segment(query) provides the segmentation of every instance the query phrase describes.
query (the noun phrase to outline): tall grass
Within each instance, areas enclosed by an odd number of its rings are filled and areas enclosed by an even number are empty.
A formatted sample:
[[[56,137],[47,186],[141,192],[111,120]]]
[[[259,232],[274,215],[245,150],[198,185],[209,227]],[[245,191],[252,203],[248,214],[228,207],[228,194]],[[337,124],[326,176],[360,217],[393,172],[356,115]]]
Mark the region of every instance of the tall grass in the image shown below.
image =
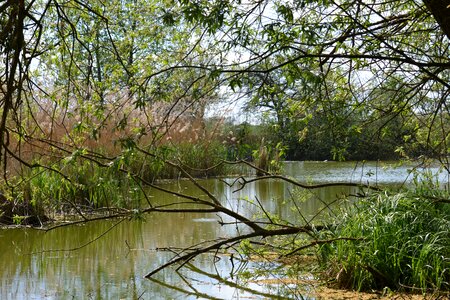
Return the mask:
[[[141,203],[143,195],[139,185],[126,174],[118,172],[113,168],[101,168],[91,162],[85,161],[77,161],[76,163],[63,165],[60,171],[67,176],[67,180],[57,173],[44,169],[35,169],[29,174],[27,185],[31,192],[33,202],[40,206],[46,207],[47,212],[73,212],[75,208],[87,209],[105,207],[120,207],[131,208],[138,207]]]
[[[231,170],[225,165],[219,165],[220,162],[226,158],[227,153],[227,149],[223,144],[218,141],[209,141],[206,143],[185,143],[178,146],[176,157],[182,164],[188,167],[187,171],[189,171],[193,177],[205,177],[222,175],[226,174]]]
[[[233,169],[221,163],[226,157],[226,147],[218,141],[212,141],[205,142],[185,142],[169,145],[164,145],[150,151],[157,156],[149,156],[139,152],[135,152],[128,166],[131,171],[146,180],[152,182],[158,179],[176,179],[184,176],[179,169],[163,162],[168,161],[174,164],[180,165],[184,169],[193,177],[208,177],[226,175]]]
[[[343,214],[341,222],[333,231],[333,235],[343,237],[360,238],[358,241],[342,240],[322,246],[319,251],[321,255],[321,261],[327,270],[329,277],[334,279],[338,286],[360,290],[381,289],[388,287],[392,289],[420,290],[424,292],[431,290],[435,291],[450,290],[450,204],[442,203],[420,197],[410,191],[393,195],[386,193],[375,194],[361,201]]]
[[[198,143],[183,143],[174,147],[162,146],[153,151],[156,156],[151,156],[134,149],[126,149],[107,167],[102,167],[90,161],[79,157],[60,161],[51,165],[57,172],[42,168],[34,168],[17,180],[22,182],[11,196],[17,201],[24,201],[31,202],[37,209],[44,210],[48,214],[57,212],[75,212],[79,210],[102,208],[136,208],[140,206],[145,198],[145,188],[130,174],[137,175],[148,182],[154,182],[159,179],[172,179],[184,176],[179,169],[164,163],[164,159],[181,165],[193,176],[202,177],[221,175],[227,170],[225,164],[215,168],[211,168],[219,163],[226,154],[225,146],[217,142],[209,142],[208,144]],[[119,167],[130,172],[119,171]]]

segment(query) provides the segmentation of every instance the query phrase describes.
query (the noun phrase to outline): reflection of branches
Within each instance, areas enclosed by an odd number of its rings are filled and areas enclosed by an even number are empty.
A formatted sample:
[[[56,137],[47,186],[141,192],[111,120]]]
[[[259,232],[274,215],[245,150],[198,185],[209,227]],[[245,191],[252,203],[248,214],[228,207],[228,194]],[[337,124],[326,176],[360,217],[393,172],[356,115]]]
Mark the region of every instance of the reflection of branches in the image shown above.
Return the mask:
[[[164,287],[183,293],[183,294],[192,296],[201,297],[206,299],[219,300],[223,300],[220,298],[216,298],[204,293],[201,293],[195,290],[196,291],[190,291],[182,288],[176,285],[174,285],[167,283],[163,281],[152,278],[150,278],[150,280]]]
[[[227,245],[241,241],[246,240],[257,237],[265,238],[273,236],[278,236],[289,235],[298,233],[303,232],[308,232],[312,229],[306,226],[304,227],[300,227],[277,229],[272,230],[268,229],[263,229],[246,234],[241,235],[229,238],[223,239],[209,246],[199,249],[178,257],[168,262],[152,271],[144,277],[149,278],[155,274],[164,269],[175,264],[181,264],[180,267],[187,263],[198,255],[209,252],[209,251],[219,249]]]
[[[217,284],[221,284],[252,294],[250,295],[261,296],[267,298],[273,298],[275,295],[269,293],[265,293],[228,280],[222,277],[217,274],[210,273],[202,270],[196,267],[192,264],[189,263],[185,265],[188,269],[198,275],[202,275],[214,280],[218,282]],[[150,278],[151,281],[156,283],[160,285],[182,293],[186,295],[194,295],[198,297],[202,297],[206,299],[220,299],[207,294],[198,292],[196,289],[189,284],[189,280],[184,279],[185,276],[178,272],[178,274],[184,282],[186,282],[193,291],[186,290],[176,285],[173,285],[163,281],[154,278]],[[276,299],[292,299],[290,298],[276,295]]]
[[[54,249],[44,250],[36,252],[30,253],[32,255],[36,254],[40,254],[50,252],[67,252],[76,251],[81,249],[97,241],[108,233],[112,230],[117,226],[122,223],[125,219],[121,219],[101,234],[94,238],[95,239],[90,240],[84,244],[76,247],[75,248],[65,249]]]
[[[235,282],[229,281],[222,277],[217,274],[213,274],[205,271],[198,268],[192,264],[188,263],[190,264],[186,264],[186,267],[190,270],[198,274],[207,276],[208,277],[233,288],[236,288],[243,291],[251,293],[251,294],[265,297],[270,298],[274,297],[274,295],[267,293],[265,293],[246,287]],[[279,295],[277,295],[277,299],[291,299],[289,298],[283,297]]]

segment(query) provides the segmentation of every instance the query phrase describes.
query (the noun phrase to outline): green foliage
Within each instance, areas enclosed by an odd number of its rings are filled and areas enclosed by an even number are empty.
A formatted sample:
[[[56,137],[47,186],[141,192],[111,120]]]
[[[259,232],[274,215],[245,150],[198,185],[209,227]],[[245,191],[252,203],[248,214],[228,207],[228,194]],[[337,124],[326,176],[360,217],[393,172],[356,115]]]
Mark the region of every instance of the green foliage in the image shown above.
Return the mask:
[[[265,133],[261,130],[265,129],[259,125],[253,125],[245,122],[240,124],[226,123],[221,130],[222,142],[226,149],[226,159],[230,161],[241,160],[251,160],[253,156],[255,150],[259,149],[261,138],[265,137]],[[210,126],[215,124],[209,124]]]
[[[221,175],[231,170],[225,166],[219,164],[226,154],[224,146],[218,142],[208,143],[183,143],[176,146],[162,146],[155,151],[153,156],[140,152],[133,148],[125,148],[122,153],[109,163],[109,167],[105,168],[92,161],[85,160],[79,156],[87,153],[82,150],[77,150],[73,154],[52,167],[60,173],[43,168],[34,168],[26,177],[13,196],[19,201],[30,201],[40,209],[44,209],[46,213],[61,212],[74,212],[74,209],[111,208],[116,207],[136,209],[141,207],[144,196],[140,180],[152,182],[158,179],[177,178],[185,176],[178,169],[164,162],[169,161],[179,164],[194,177],[204,177]]]
[[[133,173],[138,174],[143,178],[151,182],[158,179],[174,179],[185,176],[180,170],[175,167],[165,163],[164,161],[168,161],[181,167],[193,177],[206,177],[217,176],[227,174],[231,169],[221,163],[226,157],[226,146],[219,142],[213,140],[206,142],[182,142],[175,144],[162,146],[154,150],[156,157],[151,157],[144,154],[136,154],[130,164],[130,169]]]
[[[44,169],[35,169],[29,176],[29,183],[33,200],[40,205],[46,207],[48,212],[52,212],[59,211],[63,212],[72,211],[76,207],[80,206],[87,209],[105,207],[121,207],[130,208],[139,207],[143,196],[140,187],[130,177],[123,173],[117,171],[117,165],[113,164],[107,169],[100,167],[94,163],[87,161],[78,160],[59,167],[68,179],[62,178],[60,174]]]
[[[13,216],[13,223],[16,225],[21,225],[23,221],[26,217],[27,216],[21,216],[16,214],[16,215]]]
[[[387,287],[393,289],[419,289],[424,292],[431,291],[450,290],[450,237],[449,233],[450,223],[450,205],[446,203],[440,203],[412,192],[406,192],[397,194],[379,193],[370,196],[357,203],[348,210],[343,213],[340,222],[332,232],[333,237],[346,237],[355,238],[361,240],[341,240],[319,247],[323,265],[328,271],[328,276],[335,279],[338,286],[360,290],[381,289]]]
[[[207,141],[209,142],[189,143],[183,143],[176,146],[177,152],[175,158],[184,165],[192,176],[197,177],[202,177],[215,176],[225,174],[227,170],[225,165],[219,165],[226,156],[226,149],[224,145],[218,141]],[[211,168],[215,166],[218,167]]]
[[[288,125],[282,131],[274,120],[267,120],[264,126],[274,129],[265,131],[269,134],[265,138],[275,144],[279,142],[286,146],[286,159],[291,160],[335,160],[339,161],[346,160],[390,160],[402,157],[416,157],[425,153],[415,141],[417,137],[413,124],[409,124],[400,116],[389,118],[379,116],[378,120],[363,124],[365,111],[360,109],[351,111],[341,110],[338,105],[331,110],[317,109],[308,114],[301,117],[291,117]],[[401,154],[398,150],[400,146],[402,150]],[[430,152],[428,156],[434,156]],[[410,139],[405,139],[406,135]]]

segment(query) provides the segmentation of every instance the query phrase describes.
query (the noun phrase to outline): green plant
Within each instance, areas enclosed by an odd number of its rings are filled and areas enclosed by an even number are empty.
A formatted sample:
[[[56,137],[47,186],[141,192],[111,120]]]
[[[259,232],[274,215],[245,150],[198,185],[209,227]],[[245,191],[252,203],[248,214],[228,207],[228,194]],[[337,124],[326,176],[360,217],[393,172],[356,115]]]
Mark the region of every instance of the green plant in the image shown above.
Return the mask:
[[[192,176],[197,177],[204,177],[221,175],[226,173],[226,169],[224,165],[214,168],[211,167],[217,166],[222,160],[226,158],[227,152],[225,146],[217,141],[207,141],[209,142],[187,143],[181,143],[176,146],[176,151],[174,154],[174,160],[180,162],[185,166]]]
[[[60,174],[44,169],[36,168],[28,176],[28,182],[34,202],[46,207],[48,211],[68,211],[76,207],[82,206],[91,208],[96,207],[110,207],[114,206],[125,207],[138,207],[142,198],[142,193],[139,187],[129,175],[117,171],[117,166],[113,164],[108,168],[103,168],[89,161],[83,161],[75,160],[54,166],[55,169],[59,169],[67,178],[63,178]]]
[[[341,240],[320,247],[321,261],[328,272],[328,276],[335,279],[338,286],[360,290],[376,289],[380,290],[386,287],[393,289],[419,289],[425,292],[429,290],[438,291],[450,289],[450,208],[448,203],[443,203],[417,196],[415,192],[405,192],[392,195],[385,193],[378,193],[366,198],[353,206],[342,215],[342,221],[331,233],[336,237],[348,237],[360,240]]]

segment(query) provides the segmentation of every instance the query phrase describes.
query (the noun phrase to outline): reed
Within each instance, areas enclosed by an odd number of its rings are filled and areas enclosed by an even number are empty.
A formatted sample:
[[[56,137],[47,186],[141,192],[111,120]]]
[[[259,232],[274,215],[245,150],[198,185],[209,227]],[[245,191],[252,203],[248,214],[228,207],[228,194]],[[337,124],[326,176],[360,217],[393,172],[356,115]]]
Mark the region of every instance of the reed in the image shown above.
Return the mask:
[[[227,174],[229,170],[225,165],[219,165],[220,162],[226,158],[227,150],[225,146],[218,141],[213,140],[206,143],[185,143],[179,144],[177,148],[178,152],[176,155],[176,159],[189,168],[187,170],[195,177],[207,177],[223,175]]]

